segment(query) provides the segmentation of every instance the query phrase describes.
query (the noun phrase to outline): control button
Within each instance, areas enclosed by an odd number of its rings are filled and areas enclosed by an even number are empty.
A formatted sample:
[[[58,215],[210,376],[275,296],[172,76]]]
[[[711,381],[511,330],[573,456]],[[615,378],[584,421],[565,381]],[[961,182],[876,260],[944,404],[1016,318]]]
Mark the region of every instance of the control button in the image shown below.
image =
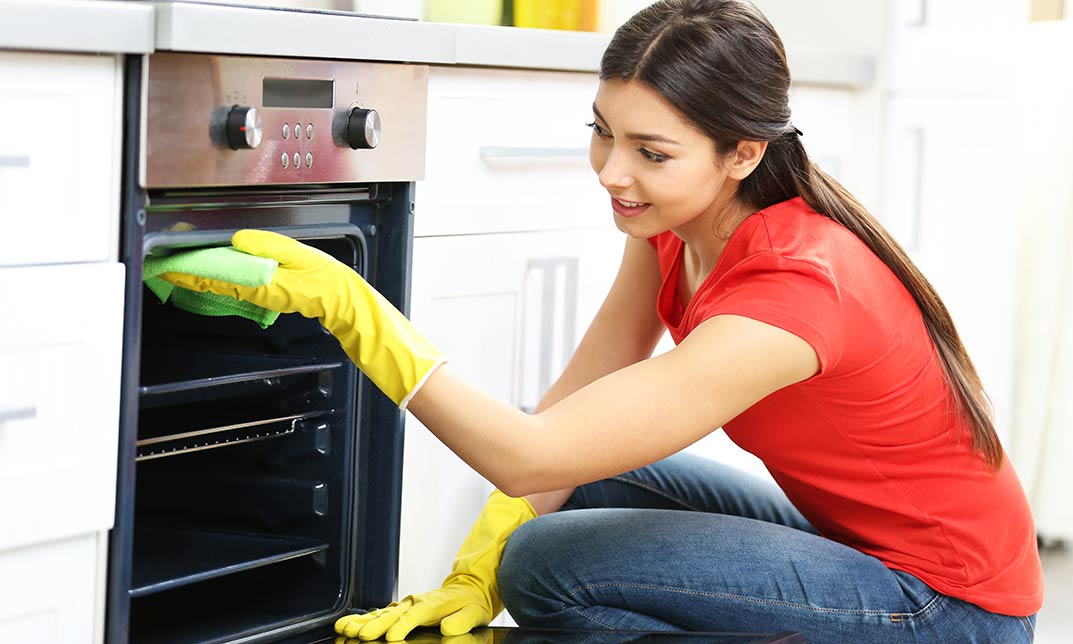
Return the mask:
[[[307,152],[305,156],[305,163],[307,168],[312,167],[313,163],[313,157],[312,152]]]
[[[293,164],[296,169],[300,167],[301,163],[301,158],[299,153],[295,152],[293,155]]]
[[[301,137],[302,127],[300,123],[295,123],[294,128],[294,135],[295,139],[300,139]]]
[[[227,116],[225,127],[228,145],[233,149],[252,149],[258,147],[262,138],[262,121],[260,112],[254,107],[241,106],[235,105],[230,110]]]
[[[290,158],[288,154],[284,152],[281,157],[281,165],[284,169],[288,168],[289,164],[289,160]]]
[[[352,149],[365,148],[369,149],[377,147],[380,141],[381,131],[381,123],[378,111],[371,109],[353,108],[349,114],[346,134],[347,142]]]
[[[306,125],[306,135],[307,139],[312,139],[314,134],[314,129],[312,124],[311,123]]]
[[[289,124],[285,123],[284,123],[282,127],[282,138],[284,139],[288,139],[290,135],[290,128]]]

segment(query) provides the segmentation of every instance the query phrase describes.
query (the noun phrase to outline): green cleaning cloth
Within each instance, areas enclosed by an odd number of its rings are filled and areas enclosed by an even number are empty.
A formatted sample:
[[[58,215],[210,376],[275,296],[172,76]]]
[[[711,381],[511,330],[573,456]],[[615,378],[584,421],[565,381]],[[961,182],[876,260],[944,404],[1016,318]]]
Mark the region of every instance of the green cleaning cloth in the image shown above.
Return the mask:
[[[173,305],[188,312],[209,316],[240,316],[256,322],[264,329],[274,323],[280,313],[246,302],[209,292],[198,292],[176,286],[158,277],[161,273],[174,272],[186,273],[246,286],[260,286],[270,283],[278,266],[277,260],[246,254],[232,247],[220,247],[186,251],[163,257],[146,257],[143,266],[143,283],[164,303],[170,299]]]

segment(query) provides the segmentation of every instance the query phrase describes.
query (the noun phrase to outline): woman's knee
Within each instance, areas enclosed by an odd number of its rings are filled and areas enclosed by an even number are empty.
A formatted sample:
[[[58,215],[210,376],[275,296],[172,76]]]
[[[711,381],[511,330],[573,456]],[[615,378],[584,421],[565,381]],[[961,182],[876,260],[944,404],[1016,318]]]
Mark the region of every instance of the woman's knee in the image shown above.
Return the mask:
[[[558,585],[556,572],[569,568],[561,559],[564,555],[570,531],[564,525],[565,513],[540,516],[522,525],[511,535],[504,549],[497,577],[501,599],[513,618],[521,625],[537,619],[555,609],[553,605],[561,595]]]

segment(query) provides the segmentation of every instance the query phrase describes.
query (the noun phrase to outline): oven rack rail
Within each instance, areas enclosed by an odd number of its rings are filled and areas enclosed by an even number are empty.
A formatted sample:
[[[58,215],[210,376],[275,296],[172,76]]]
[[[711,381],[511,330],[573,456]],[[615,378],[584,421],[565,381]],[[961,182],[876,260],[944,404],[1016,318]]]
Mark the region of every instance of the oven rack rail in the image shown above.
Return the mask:
[[[329,543],[302,537],[156,527],[147,527],[136,530],[134,554],[134,577],[128,594],[132,597],[141,597],[220,577],[323,552],[329,549]]]
[[[284,436],[295,432],[301,422],[326,416],[329,412],[325,411],[313,412],[227,425],[138,440],[136,458],[138,462],[190,453]]]

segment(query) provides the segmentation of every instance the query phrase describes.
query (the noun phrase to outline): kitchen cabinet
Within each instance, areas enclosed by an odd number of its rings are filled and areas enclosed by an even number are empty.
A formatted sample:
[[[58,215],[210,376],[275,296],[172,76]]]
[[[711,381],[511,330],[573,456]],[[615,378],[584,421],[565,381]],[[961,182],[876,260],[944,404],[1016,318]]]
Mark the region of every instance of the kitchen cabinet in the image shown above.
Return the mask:
[[[97,566],[98,554],[103,548],[104,538],[94,534],[85,534],[58,541],[0,551],[0,624],[0,641],[14,643],[53,643],[86,644],[102,641],[100,606],[95,604],[102,583]]]
[[[0,86],[5,90],[0,106],[0,122],[8,124],[0,141],[0,266],[116,261],[118,253],[119,143],[122,79],[116,57],[100,56],[0,52]]]
[[[987,88],[1001,88],[1013,71],[1017,57],[1011,49],[1015,41],[1011,36],[1012,31],[1028,20],[1030,4],[1025,0],[887,0],[888,31],[884,53],[886,64],[883,83],[886,90],[897,92],[931,92],[946,93]]]
[[[119,191],[122,76],[119,56],[13,52],[0,52],[1,119],[8,127],[0,142],[0,289],[5,306],[0,322],[0,514],[5,522],[0,541],[0,641],[52,641],[93,642],[102,641],[107,532],[113,524],[116,483],[124,268],[118,261]]]
[[[430,74],[427,140],[426,179],[417,185],[416,237],[533,230],[574,229],[610,224],[606,193],[598,184],[588,164],[589,122],[598,81],[595,74],[565,72],[433,67]]]

